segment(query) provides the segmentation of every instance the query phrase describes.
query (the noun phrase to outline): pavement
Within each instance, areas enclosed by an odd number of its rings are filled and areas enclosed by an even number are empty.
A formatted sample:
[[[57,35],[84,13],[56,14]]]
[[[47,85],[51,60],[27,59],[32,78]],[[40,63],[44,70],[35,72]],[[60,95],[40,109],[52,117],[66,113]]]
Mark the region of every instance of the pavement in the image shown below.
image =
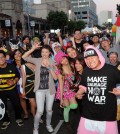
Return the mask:
[[[29,118],[28,120],[24,120],[24,125],[20,127],[19,127],[15,121],[14,115],[14,111],[13,109],[10,101],[8,101],[8,109],[10,117],[10,120],[11,122],[9,126],[6,130],[0,130],[0,134],[32,134],[33,130],[33,118],[31,114],[30,113]],[[52,123],[51,123],[54,129],[54,132],[51,134],[70,134],[70,133],[66,127],[64,123],[62,112],[62,110],[59,106],[59,103],[55,101],[53,107],[53,112]],[[77,129],[79,122],[80,116],[78,108],[77,110],[71,110],[70,113],[70,122],[72,127],[74,131],[74,134],[77,134]],[[43,115],[43,119],[44,123],[42,123],[44,124],[40,123],[39,131],[39,134],[49,134],[51,133],[47,132],[45,122],[45,114]],[[1,122],[0,120],[0,124],[1,126]]]

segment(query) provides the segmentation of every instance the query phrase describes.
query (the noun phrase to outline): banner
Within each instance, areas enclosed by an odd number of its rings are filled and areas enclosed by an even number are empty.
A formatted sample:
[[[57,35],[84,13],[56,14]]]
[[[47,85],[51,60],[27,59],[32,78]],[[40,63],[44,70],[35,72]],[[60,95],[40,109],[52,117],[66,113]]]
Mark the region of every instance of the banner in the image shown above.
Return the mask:
[[[30,26],[34,27],[35,25],[35,21],[30,21]]]
[[[6,27],[10,27],[11,25],[11,24],[10,20],[5,20],[5,25]]]

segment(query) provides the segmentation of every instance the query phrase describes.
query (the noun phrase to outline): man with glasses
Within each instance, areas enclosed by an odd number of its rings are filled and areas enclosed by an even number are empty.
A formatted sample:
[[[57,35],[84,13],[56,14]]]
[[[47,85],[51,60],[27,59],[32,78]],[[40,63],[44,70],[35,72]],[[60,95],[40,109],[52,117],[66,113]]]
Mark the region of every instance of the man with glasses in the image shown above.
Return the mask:
[[[119,65],[119,69],[120,71],[120,67],[119,64],[120,66],[120,61],[118,61],[118,53],[116,52],[110,52],[108,58],[109,56],[109,61],[111,65],[118,67]]]
[[[109,53],[112,52],[117,52],[118,54],[118,60],[120,60],[120,45],[118,44],[117,44],[113,46],[111,46],[111,44],[110,40],[106,37],[101,37],[103,38],[100,38],[101,47],[102,47],[101,51],[103,56],[104,56],[106,64],[107,63],[109,63]]]

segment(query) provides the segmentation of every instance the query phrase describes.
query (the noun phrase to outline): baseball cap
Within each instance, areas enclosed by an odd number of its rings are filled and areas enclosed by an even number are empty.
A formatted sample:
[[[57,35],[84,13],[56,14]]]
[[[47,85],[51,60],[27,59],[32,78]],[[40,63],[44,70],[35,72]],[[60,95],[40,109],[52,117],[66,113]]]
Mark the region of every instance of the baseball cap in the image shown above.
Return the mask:
[[[84,53],[84,58],[90,57],[91,56],[98,56],[97,52],[93,49],[87,49]]]
[[[100,40],[100,42],[104,41],[108,41],[110,40],[106,37],[101,37]]]

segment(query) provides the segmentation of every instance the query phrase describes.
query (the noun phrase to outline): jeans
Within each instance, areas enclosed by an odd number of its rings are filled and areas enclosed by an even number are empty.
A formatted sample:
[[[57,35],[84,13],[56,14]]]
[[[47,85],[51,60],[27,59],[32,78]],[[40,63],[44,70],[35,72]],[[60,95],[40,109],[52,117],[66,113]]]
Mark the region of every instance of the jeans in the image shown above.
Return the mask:
[[[37,90],[36,93],[36,99],[37,109],[36,114],[34,120],[34,129],[38,129],[39,127],[39,122],[41,118],[42,114],[43,116],[45,102],[46,100],[46,113],[47,111],[46,116],[46,124],[47,126],[51,125],[52,111],[53,104],[55,96],[55,94],[51,95],[50,94],[49,90],[47,89],[45,90]]]

